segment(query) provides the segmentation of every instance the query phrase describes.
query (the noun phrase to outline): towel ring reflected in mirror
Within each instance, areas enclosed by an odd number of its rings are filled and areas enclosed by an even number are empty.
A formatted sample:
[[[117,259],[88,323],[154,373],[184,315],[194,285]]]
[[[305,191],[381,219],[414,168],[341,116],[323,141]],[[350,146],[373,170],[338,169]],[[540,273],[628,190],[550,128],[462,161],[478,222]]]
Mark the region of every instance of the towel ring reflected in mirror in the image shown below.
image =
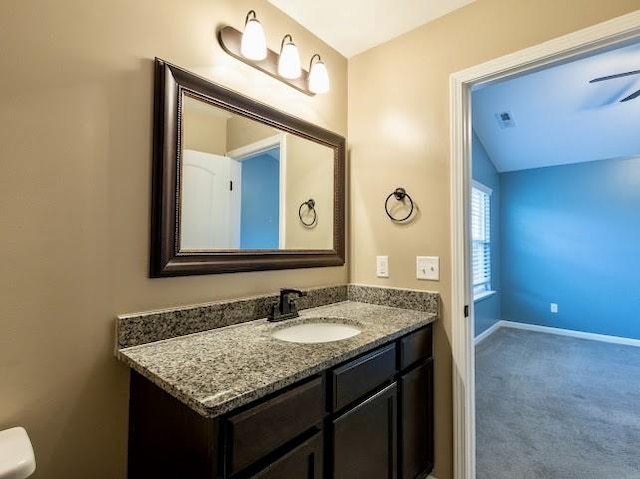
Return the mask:
[[[300,220],[305,227],[310,228],[314,227],[317,223],[317,213],[315,209],[315,200],[309,199],[301,204],[299,208],[299,216]],[[311,221],[305,221],[303,214],[303,210],[306,205],[307,209],[306,215],[314,214]]]

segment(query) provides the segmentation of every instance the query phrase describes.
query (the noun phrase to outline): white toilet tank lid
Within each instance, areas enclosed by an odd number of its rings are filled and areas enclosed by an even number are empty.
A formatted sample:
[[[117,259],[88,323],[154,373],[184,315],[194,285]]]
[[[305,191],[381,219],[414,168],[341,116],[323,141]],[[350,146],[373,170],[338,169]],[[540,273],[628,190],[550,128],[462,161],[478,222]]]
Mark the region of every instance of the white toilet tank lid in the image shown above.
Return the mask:
[[[29,438],[25,429],[21,427],[16,427],[6,430],[0,431],[0,479],[24,479],[32,475],[36,467],[33,449]]]

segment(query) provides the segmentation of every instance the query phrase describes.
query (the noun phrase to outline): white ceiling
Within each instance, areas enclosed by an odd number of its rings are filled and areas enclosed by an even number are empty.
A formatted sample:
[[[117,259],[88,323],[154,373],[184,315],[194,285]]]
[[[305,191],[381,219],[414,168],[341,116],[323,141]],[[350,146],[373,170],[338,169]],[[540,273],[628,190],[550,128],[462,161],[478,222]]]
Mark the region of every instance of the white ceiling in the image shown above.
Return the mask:
[[[640,88],[640,75],[631,76],[592,84],[588,82],[595,78],[640,69],[640,43],[631,45],[481,88],[473,92],[472,103],[473,127],[498,170],[502,172],[640,155],[640,98],[624,103],[618,101]],[[516,124],[514,128],[501,129],[495,115],[505,111],[511,112]]]
[[[448,13],[471,3],[476,0],[269,0],[269,2],[284,12],[346,57],[350,57],[389,40]]]

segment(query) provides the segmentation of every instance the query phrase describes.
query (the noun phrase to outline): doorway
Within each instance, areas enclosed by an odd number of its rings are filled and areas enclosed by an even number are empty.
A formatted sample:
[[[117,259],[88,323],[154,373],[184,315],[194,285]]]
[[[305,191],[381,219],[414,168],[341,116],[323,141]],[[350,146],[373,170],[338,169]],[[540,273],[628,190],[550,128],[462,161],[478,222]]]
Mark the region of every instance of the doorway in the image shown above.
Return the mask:
[[[471,116],[471,88],[514,77],[554,65],[560,64],[631,42],[640,38],[640,12],[636,12],[463,71],[451,76],[451,196],[452,270],[452,345],[454,365],[454,473],[456,479],[476,479],[475,380],[474,327],[475,310],[473,300],[471,217],[470,213],[472,194],[471,155],[472,139]]]
[[[286,249],[286,217],[285,213],[286,197],[286,177],[287,143],[285,134],[278,134],[228,152],[228,156],[240,166],[237,184],[238,204],[241,208],[239,224],[239,243],[241,249]]]

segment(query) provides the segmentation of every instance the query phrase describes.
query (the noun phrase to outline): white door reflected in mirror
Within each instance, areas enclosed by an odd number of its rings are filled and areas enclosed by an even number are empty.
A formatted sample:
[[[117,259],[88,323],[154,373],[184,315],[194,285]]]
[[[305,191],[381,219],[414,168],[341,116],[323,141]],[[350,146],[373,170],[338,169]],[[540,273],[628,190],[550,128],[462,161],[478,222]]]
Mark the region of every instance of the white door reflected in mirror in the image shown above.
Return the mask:
[[[184,250],[237,249],[240,245],[240,211],[238,199],[240,164],[228,157],[191,150],[184,150],[183,156],[182,205],[180,247]],[[235,191],[232,185],[237,184]]]

